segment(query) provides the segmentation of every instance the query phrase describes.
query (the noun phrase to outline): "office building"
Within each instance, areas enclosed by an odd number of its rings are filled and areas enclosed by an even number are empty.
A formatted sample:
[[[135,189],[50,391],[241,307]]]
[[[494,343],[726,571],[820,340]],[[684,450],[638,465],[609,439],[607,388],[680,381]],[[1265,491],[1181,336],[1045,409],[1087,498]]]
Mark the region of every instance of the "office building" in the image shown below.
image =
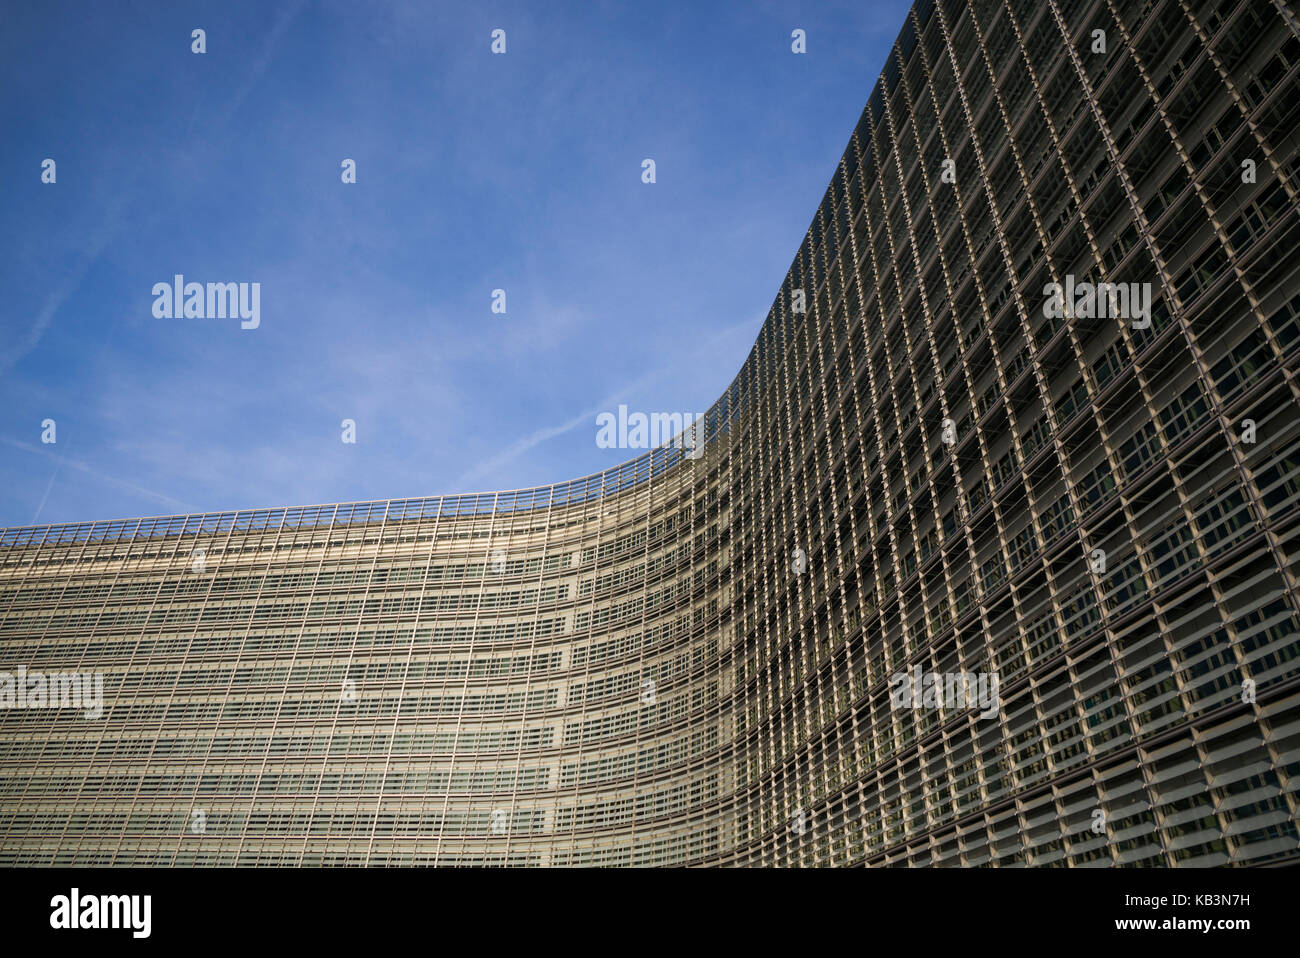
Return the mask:
[[[0,863],[35,865],[1256,865],[1300,858],[1300,405],[1300,37],[1288,3],[1228,0],[920,2],[912,9],[797,253],[742,369],[703,418],[704,451],[667,446],[585,479],[524,491],[9,529],[0,536],[0,670],[103,675],[103,716],[72,708],[0,708]]]

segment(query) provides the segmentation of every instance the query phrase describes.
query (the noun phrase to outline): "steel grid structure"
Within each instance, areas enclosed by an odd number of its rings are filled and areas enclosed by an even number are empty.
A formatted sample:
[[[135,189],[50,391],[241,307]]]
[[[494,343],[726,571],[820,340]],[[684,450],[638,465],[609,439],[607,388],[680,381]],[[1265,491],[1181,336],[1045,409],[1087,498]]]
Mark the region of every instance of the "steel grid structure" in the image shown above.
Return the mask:
[[[1300,436],[1296,348],[1300,337],[1300,37],[1285,2],[1019,0],[915,5],[742,371],[706,416],[704,456],[666,447],[584,480],[516,492],[9,529],[0,534],[0,668],[103,673],[106,713],[95,721],[68,709],[0,709],[0,862],[11,864],[1055,864],[1082,865],[1263,863],[1299,859],[1300,703]],[[961,706],[899,707],[891,680],[919,666],[925,673],[997,675],[1001,687],[992,717]],[[1046,289],[1066,281],[1152,284],[1150,320],[1044,310]]]

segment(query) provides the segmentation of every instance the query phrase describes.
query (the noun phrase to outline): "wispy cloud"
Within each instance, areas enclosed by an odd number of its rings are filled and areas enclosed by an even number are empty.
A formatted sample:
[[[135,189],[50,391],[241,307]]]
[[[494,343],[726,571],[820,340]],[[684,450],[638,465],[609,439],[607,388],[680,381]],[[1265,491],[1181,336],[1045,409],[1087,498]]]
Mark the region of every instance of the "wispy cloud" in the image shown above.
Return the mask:
[[[31,520],[31,524],[35,525],[47,501],[55,480],[61,468],[61,464],[56,464],[44,493],[35,511]]]
[[[491,474],[543,443],[585,425],[595,428],[595,417],[601,412],[608,411],[631,394],[668,378],[669,374],[678,372],[677,367],[664,366],[636,379],[582,412],[558,424],[538,429],[513,443],[496,455],[488,458],[458,477],[455,483],[457,491],[468,492],[480,477]],[[699,345],[702,353],[742,331],[753,333],[757,325],[750,320],[721,329]],[[554,478],[557,483],[574,477],[562,476]],[[719,383],[717,392],[721,393],[727,383]]]
[[[125,200],[120,195],[112,201],[107,212],[105,221],[91,236],[89,245],[74,268],[57,284],[54,290],[45,300],[44,304],[24,336],[14,345],[0,354],[0,374],[8,372],[25,356],[37,347],[59,311],[71,296],[75,294],[89,271],[101,257],[104,251],[117,234],[121,223]]]
[[[20,90],[5,123],[16,181],[0,243],[0,286],[14,311],[0,326],[0,433],[34,445],[0,444],[0,525],[148,512],[202,510],[452,493],[563,480],[613,465],[627,455],[594,446],[594,416],[623,402],[639,410],[706,410],[743,361],[855,119],[884,51],[859,40],[868,23],[900,20],[872,3],[804,17],[816,54],[794,57],[785,9],[731,11],[673,2],[649,16],[633,5],[470,5],[286,3],[215,5],[194,17],[60,17],[37,4],[8,18],[0,87]],[[180,272],[191,280],[260,282],[263,324],[254,332],[229,323],[152,317],[150,289]],[[59,420],[60,444],[43,448],[34,427],[48,417]],[[59,161],[58,186],[39,184],[39,159],[49,154]],[[208,54],[191,55],[189,30],[207,28]],[[508,29],[509,53],[491,53],[489,30]],[[340,182],[342,158],[358,161],[358,183]],[[492,289],[507,290],[509,313],[490,312]],[[658,161],[657,184],[640,181],[642,158]],[[341,442],[342,419],[357,421],[357,443]]]
[[[43,456],[60,466],[76,470],[100,482],[105,483],[143,498],[186,513],[199,511],[189,504],[170,496],[151,490],[132,482],[108,475],[79,460],[71,458],[52,452],[46,448],[6,437],[0,437],[0,442],[31,454]],[[38,508],[37,515],[45,506],[45,497]],[[46,497],[50,493],[47,486]]]
[[[217,123],[224,126],[247,98],[270,65],[280,41],[306,5],[306,0],[298,0],[282,12],[263,39],[255,60],[232,98],[218,114]]]

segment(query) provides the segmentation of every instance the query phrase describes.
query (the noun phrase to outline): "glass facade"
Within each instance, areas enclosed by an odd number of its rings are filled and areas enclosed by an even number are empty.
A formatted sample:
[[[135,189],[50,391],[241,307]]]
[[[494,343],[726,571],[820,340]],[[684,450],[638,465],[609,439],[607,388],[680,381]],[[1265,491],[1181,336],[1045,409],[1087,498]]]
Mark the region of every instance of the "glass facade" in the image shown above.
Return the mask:
[[[743,369],[705,416],[702,456],[668,446],[586,479],[526,491],[7,529],[0,533],[0,673],[102,675],[103,714],[17,702],[0,710],[0,865],[449,865],[1157,865],[1255,863],[1300,859],[1300,417],[1300,36],[1286,2],[1015,0],[914,6]],[[898,675],[994,675],[998,694],[988,713],[943,699],[899,705]],[[1104,281],[1126,296],[1051,297]]]

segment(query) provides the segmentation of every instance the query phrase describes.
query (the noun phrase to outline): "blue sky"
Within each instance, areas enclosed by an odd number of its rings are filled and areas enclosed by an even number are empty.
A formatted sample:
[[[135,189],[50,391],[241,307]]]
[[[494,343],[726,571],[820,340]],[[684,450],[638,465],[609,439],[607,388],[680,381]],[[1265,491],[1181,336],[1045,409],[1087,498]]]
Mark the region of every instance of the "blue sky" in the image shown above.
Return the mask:
[[[0,8],[0,407],[0,526],[479,491],[547,484],[602,470],[638,453],[597,448],[595,415],[625,402],[631,410],[704,412],[743,363],[908,10],[905,3],[685,3],[39,3]],[[189,281],[261,283],[261,326],[244,331],[237,320],[154,318],[152,287],[180,273]],[[807,54],[790,52],[792,29],[807,31]],[[492,29],[506,30],[507,53],[490,53]],[[357,161],[357,183],[340,182],[342,159]],[[505,289],[507,313],[491,313],[491,290]],[[192,29],[206,30],[206,54],[191,53]],[[641,161],[655,159],[657,183],[641,183]],[[342,419],[356,421],[356,444],[341,442]],[[55,159],[57,182],[41,183],[41,162]],[[56,443],[41,443],[44,419],[56,421]]]

